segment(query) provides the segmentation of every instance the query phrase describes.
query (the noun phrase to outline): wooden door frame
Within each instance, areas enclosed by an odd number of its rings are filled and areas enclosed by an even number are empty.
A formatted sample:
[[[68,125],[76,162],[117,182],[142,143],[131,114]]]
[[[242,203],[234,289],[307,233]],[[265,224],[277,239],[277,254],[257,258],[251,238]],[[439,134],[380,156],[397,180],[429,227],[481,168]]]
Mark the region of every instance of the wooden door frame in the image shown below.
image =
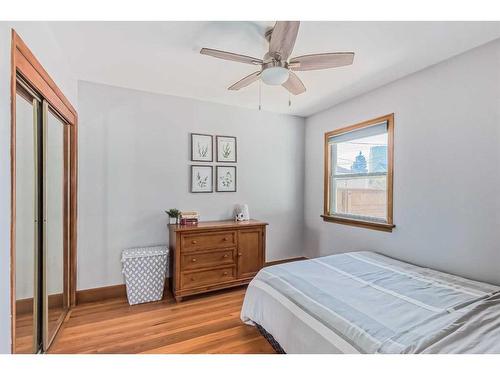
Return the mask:
[[[10,276],[11,280],[11,352],[15,353],[15,340],[16,336],[15,323],[16,309],[15,302],[15,251],[16,207],[15,203],[16,195],[16,106],[17,74],[19,74],[54,108],[70,127],[70,155],[69,166],[70,170],[69,199],[69,258],[69,297],[70,307],[76,304],[77,234],[77,195],[78,115],[75,109],[18,34],[12,28],[11,51],[11,156],[11,226],[10,230],[11,242],[11,265],[11,271]]]

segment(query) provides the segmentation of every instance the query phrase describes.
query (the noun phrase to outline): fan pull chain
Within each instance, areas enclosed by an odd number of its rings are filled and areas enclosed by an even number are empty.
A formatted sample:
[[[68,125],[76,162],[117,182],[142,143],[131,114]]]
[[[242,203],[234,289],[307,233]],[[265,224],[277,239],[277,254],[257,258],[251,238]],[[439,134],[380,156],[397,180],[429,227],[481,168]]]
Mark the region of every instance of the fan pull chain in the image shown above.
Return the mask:
[[[259,107],[258,105],[259,111],[261,111],[262,103],[262,92],[261,94],[262,88],[262,82],[263,81],[259,80]]]

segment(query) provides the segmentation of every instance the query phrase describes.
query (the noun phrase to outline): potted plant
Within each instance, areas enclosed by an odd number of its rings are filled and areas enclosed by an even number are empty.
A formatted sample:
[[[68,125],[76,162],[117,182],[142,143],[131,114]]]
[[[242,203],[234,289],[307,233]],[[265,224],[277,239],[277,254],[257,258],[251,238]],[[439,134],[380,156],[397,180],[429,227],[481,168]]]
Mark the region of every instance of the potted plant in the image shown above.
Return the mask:
[[[165,211],[169,217],[169,223],[172,224],[172,219],[175,219],[175,224],[178,224],[178,222],[180,215],[180,210],[174,208]]]

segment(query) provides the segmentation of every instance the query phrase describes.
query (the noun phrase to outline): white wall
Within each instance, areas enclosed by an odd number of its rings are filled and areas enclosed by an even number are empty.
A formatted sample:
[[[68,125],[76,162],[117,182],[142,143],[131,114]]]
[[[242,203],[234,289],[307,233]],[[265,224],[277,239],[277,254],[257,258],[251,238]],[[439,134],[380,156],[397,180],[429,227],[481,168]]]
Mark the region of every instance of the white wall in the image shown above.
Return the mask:
[[[8,26],[4,23],[0,23],[0,132],[0,353],[9,353],[11,349],[10,298],[10,104],[10,82],[8,78],[10,75],[10,36]]]
[[[10,352],[10,333],[11,329],[10,324],[10,72],[11,62],[10,58],[11,36],[11,28],[15,29],[20,35],[71,102],[76,108],[77,88],[77,82],[68,66],[65,56],[55,41],[46,23],[42,22],[0,22],[0,353]]]
[[[306,122],[305,200],[306,218],[306,234],[305,247],[307,255],[312,257],[347,251],[372,250],[415,263],[474,278],[500,284],[500,138],[500,39],[486,45],[407,77],[308,118]],[[394,219],[396,227],[393,233],[387,233],[324,222],[320,219],[323,203],[323,134],[327,131],[353,124],[393,112],[395,117]]]
[[[175,207],[184,210],[199,210],[202,220],[230,219],[235,203],[248,203],[252,218],[268,221],[267,261],[302,255],[303,224],[303,200],[304,122],[302,118],[274,114],[175,97],[155,94],[85,82],[79,82],[79,210],[78,233],[78,290],[122,283],[120,253],[124,248],[168,243],[166,209]],[[189,192],[189,166],[196,163],[189,162],[190,132],[236,136],[238,142],[237,193],[193,194]]]

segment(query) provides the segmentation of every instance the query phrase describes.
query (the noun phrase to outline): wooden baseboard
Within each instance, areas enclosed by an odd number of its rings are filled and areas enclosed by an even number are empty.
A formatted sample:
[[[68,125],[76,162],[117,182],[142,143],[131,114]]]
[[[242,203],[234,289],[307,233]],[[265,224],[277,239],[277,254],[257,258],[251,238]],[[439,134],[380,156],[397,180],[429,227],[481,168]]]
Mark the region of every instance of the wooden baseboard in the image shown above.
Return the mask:
[[[109,286],[76,291],[77,304],[93,302],[97,302],[108,299],[117,298],[126,298],[126,286],[127,285],[123,284]],[[165,283],[164,296],[168,290],[170,286],[170,279],[166,279]]]
[[[16,300],[16,313],[20,315],[23,314],[31,314],[33,311],[33,298],[25,298],[27,299]],[[62,292],[57,294],[49,295],[48,300],[49,308],[51,308],[63,305],[63,296]]]
[[[126,297],[126,288],[125,284],[118,284],[120,285],[115,285],[103,287],[89,289],[83,290],[77,290],[76,295],[77,304],[92,302],[96,302],[101,301],[106,299]]]
[[[16,300],[15,305],[16,303],[16,314],[22,315],[23,314],[31,314],[33,311],[33,298],[25,298],[27,299]]]
[[[120,284],[109,286],[89,289],[83,290],[78,290],[76,293],[76,298],[77,304],[93,302],[97,302],[108,299],[117,298],[126,298],[126,288],[125,284]],[[295,257],[267,262],[266,261],[265,266],[270,266],[290,262],[304,260],[309,259],[306,257]],[[170,287],[170,279],[167,279],[165,283],[165,287],[164,296]]]
[[[265,264],[266,267],[269,266],[285,263],[303,260],[307,260],[309,258],[305,257],[301,256],[302,257],[296,257],[278,260],[267,262]]]

